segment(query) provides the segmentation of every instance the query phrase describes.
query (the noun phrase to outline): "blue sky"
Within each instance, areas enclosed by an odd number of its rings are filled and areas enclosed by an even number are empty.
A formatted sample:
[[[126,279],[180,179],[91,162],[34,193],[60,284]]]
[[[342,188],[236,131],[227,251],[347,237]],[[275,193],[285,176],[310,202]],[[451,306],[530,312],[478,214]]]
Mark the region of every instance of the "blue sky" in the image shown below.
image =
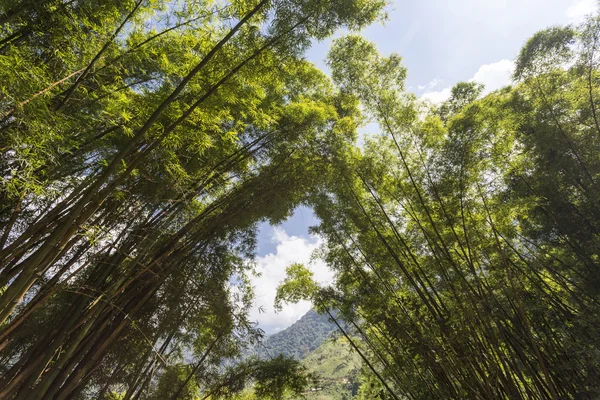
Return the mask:
[[[389,19],[383,24],[372,25],[361,33],[375,43],[383,54],[399,53],[408,69],[407,88],[422,98],[437,103],[448,97],[451,87],[458,82],[472,80],[485,84],[488,92],[509,84],[514,60],[525,41],[534,33],[549,26],[577,23],[596,8],[597,0],[394,0],[388,8]],[[251,315],[268,334],[282,330],[294,322],[311,308],[307,302],[286,306],[280,314],[274,313],[272,306],[277,284],[284,278],[286,266],[294,262],[306,263],[314,272],[317,280],[326,283],[331,281],[332,275],[323,261],[311,260],[311,254],[319,245],[321,239],[308,235],[308,227],[318,223],[311,210],[303,207],[297,210],[287,222],[276,228],[263,223],[259,230],[257,269],[262,275],[253,279],[256,297]],[[306,58],[327,72],[325,58],[332,40],[315,43]],[[258,313],[260,305],[267,311]],[[377,130],[372,124],[368,129]]]

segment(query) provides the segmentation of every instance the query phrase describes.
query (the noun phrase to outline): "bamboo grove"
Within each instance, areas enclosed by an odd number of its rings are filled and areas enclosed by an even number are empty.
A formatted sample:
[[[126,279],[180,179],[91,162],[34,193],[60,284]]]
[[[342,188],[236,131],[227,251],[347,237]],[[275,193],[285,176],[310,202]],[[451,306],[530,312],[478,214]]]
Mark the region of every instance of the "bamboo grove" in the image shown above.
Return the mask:
[[[281,357],[228,364],[263,335],[247,316],[253,298],[248,276],[252,269],[258,222],[282,222],[300,203],[311,206],[321,222],[313,230],[326,240],[319,254],[337,274],[332,287],[317,287],[302,265],[293,265],[278,294],[278,302],[309,298],[320,311],[328,313],[365,363],[359,399],[592,399],[600,395],[600,312],[600,214],[599,17],[591,16],[581,26],[555,27],[539,32],[526,43],[517,58],[513,85],[483,97],[481,86],[473,82],[456,84],[449,100],[438,106],[426,105],[404,89],[406,71],[398,55],[383,56],[366,40],[352,34],[335,40],[328,59],[330,78],[302,58],[313,40],[322,40],[339,29],[356,30],[384,16],[385,0],[99,0],[1,0],[0,15],[0,399],[211,399],[232,397],[252,383],[257,398],[281,398],[305,390],[310,379],[297,362]],[[377,123],[381,131],[357,145],[357,128],[369,120]]]
[[[150,399],[216,398],[241,390],[249,379],[256,382],[257,394],[280,398],[286,390],[302,391],[307,381],[297,362],[280,358],[264,362],[253,360],[225,370],[223,360],[234,357],[262,333],[246,318],[252,297],[247,275],[254,252],[256,225],[261,221],[279,222],[315,188],[328,182],[329,159],[344,142],[351,141],[357,104],[345,101],[324,76],[302,57],[311,40],[323,39],[339,28],[356,29],[381,17],[384,4],[378,0],[259,0],[212,1],[208,0],[137,0],[133,1],[9,0],[0,2],[0,197],[0,399],[62,399],[91,398]]]
[[[599,333],[600,245],[600,127],[598,123],[600,18],[592,17],[579,27],[554,27],[538,33],[524,45],[516,61],[514,85],[482,97],[482,86],[472,81],[454,86],[451,98],[438,107],[425,107],[403,88],[406,72],[398,56],[379,56],[373,44],[355,35],[336,40],[329,55],[332,77],[342,92],[359,99],[367,116],[379,125],[381,133],[367,138],[361,151],[352,147],[336,157],[339,178],[336,185],[314,194],[313,206],[322,223],[313,229],[327,241],[319,253],[337,273],[334,285],[320,288],[312,281],[310,271],[297,264],[289,267],[288,277],[279,289],[277,302],[310,298],[323,313],[336,308],[348,328],[339,327],[365,361],[365,376],[359,399],[594,399],[600,396],[598,337]]]

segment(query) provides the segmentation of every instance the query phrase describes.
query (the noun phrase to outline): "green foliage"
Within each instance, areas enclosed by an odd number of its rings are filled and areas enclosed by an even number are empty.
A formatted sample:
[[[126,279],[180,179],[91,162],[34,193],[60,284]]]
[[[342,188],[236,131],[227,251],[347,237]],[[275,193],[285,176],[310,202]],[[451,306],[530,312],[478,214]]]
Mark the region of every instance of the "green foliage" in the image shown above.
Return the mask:
[[[0,397],[20,400],[121,397],[125,399],[196,397],[219,382],[223,360],[240,356],[263,335],[247,317],[253,296],[247,275],[255,251],[256,229],[261,221],[280,222],[309,197],[310,190],[327,185],[333,171],[329,161],[340,148],[351,146],[359,113],[357,104],[345,101],[326,76],[304,60],[304,52],[314,39],[322,39],[341,28],[357,29],[382,16],[383,0],[305,1],[238,0],[230,2],[184,0],[6,1],[0,4],[0,242]],[[279,396],[277,384],[296,391],[303,382],[269,372],[258,380],[265,395]],[[230,392],[239,389],[231,380]],[[285,366],[292,375],[293,363]]]
[[[167,367],[161,375],[156,389],[149,398],[153,400],[164,399],[168,399],[177,394],[177,399],[186,400],[194,400],[198,398],[197,396],[198,388],[193,380],[187,383],[185,382],[190,372],[189,366],[185,365],[173,365]],[[183,384],[183,390],[179,390]]]
[[[265,399],[272,399],[276,400],[283,399],[285,395],[301,395],[308,387],[310,380],[308,376],[302,373],[304,369],[297,360],[285,358],[282,354],[272,359],[263,362],[260,369],[254,375],[255,382],[254,390],[258,398]]]
[[[280,400],[293,398],[305,392],[314,379],[307,369],[296,360],[281,355],[265,360],[261,360],[254,358],[248,359],[229,369],[215,380],[214,384],[206,389],[203,398],[210,399],[265,399]]]
[[[328,59],[332,80],[302,58],[310,43],[342,29],[355,30],[383,16],[384,0],[298,1],[238,0],[229,2],[140,0],[0,1],[0,364],[0,399],[33,399],[282,398],[303,395],[312,382],[306,368],[291,358],[250,359],[227,369],[223,363],[256,346],[262,335],[247,317],[253,296],[247,275],[255,251],[256,228],[261,221],[282,222],[298,204],[311,205],[321,221],[314,231],[325,239],[320,253],[337,275],[331,287],[319,288],[308,269],[294,263],[278,291],[277,303],[311,299],[318,310],[329,314],[363,364],[358,398],[592,399],[599,396],[600,232],[599,16],[593,16],[578,27],[554,27],[535,34],[516,59],[515,84],[480,99],[481,87],[473,82],[456,85],[448,102],[433,110],[404,89],[406,70],[399,55],[381,56],[370,42],[354,34],[335,40]],[[270,340],[277,352],[301,357],[318,346],[332,328],[312,312],[305,320],[322,321],[308,329],[303,322]],[[333,377],[344,370],[326,346],[314,356],[314,367]],[[380,124],[381,134],[368,138],[360,149],[355,145],[356,129],[368,119]]]
[[[292,303],[296,303],[302,300],[310,300],[314,294],[317,286],[313,279],[313,272],[301,264],[292,264],[286,268],[286,277],[283,283],[278,286],[274,304],[275,310],[281,311],[283,302]]]
[[[381,135],[367,139],[361,151],[350,150],[338,154],[335,165],[339,178],[324,191],[315,191],[311,202],[321,222],[314,231],[326,239],[320,253],[337,275],[332,287],[315,289],[308,276],[297,271],[282,285],[291,300],[310,297],[318,308],[339,310],[338,317],[353,328],[357,346],[371,363],[364,367],[359,398],[517,398],[521,399],[596,398],[600,390],[596,377],[600,364],[597,346],[600,282],[596,268],[600,256],[598,203],[600,168],[597,115],[598,81],[598,17],[592,17],[579,27],[553,28],[536,34],[524,47],[517,62],[517,84],[479,99],[482,87],[468,82],[455,86],[452,98],[436,110],[425,109],[403,91],[404,70],[397,56],[381,57],[373,46],[356,35],[336,40],[329,58],[334,81],[346,95],[354,97],[381,128]]]
[[[468,105],[476,100],[480,95],[483,90],[483,85],[476,82],[460,82],[451,89],[451,97],[439,107],[439,115],[442,120],[446,121],[451,117],[462,110]]]
[[[572,57],[572,49],[571,47],[575,40],[576,32],[572,27],[554,27],[538,32],[531,38],[527,42],[520,52],[516,62],[514,75],[516,79],[523,79],[546,72],[555,68],[568,60]]]

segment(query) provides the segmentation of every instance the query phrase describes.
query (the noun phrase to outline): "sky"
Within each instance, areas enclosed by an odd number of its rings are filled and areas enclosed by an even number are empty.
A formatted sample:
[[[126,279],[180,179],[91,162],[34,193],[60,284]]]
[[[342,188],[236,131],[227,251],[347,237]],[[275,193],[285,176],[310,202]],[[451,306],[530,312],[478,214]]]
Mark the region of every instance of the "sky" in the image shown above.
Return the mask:
[[[383,54],[397,53],[402,56],[408,71],[406,87],[423,99],[436,103],[442,102],[449,97],[451,87],[458,82],[474,80],[485,85],[487,93],[510,84],[515,59],[521,47],[535,32],[554,25],[577,24],[596,9],[598,0],[393,0],[388,8],[389,19],[382,24],[373,25],[360,32],[368,39],[375,43]],[[292,263],[303,263],[314,272],[316,280],[324,284],[331,282],[334,276],[323,261],[315,260],[310,256],[323,240],[309,234],[308,227],[319,222],[309,208],[301,207],[282,225],[275,227],[264,224],[260,226],[258,240],[257,276],[252,279],[256,297],[250,316],[269,335],[290,326],[312,307],[308,302],[285,306],[280,313],[274,313],[273,304],[277,285],[285,278],[285,268]],[[327,73],[325,59],[332,40],[314,44],[305,57]],[[377,129],[373,124],[368,129]]]

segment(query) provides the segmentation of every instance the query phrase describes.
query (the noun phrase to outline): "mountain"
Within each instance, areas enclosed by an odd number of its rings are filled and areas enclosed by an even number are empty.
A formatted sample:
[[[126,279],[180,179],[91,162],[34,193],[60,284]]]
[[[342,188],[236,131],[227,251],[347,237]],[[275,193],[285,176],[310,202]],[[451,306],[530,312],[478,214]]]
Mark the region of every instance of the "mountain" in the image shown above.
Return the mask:
[[[255,349],[255,353],[261,358],[265,358],[281,354],[301,360],[306,357],[309,353],[316,349],[329,337],[332,332],[336,330],[336,325],[330,321],[328,315],[320,315],[314,309],[310,311],[289,327],[282,331],[269,336],[263,341],[263,344]]]
[[[357,375],[361,365],[361,358],[353,351],[345,338],[333,334],[338,329],[327,315],[320,315],[315,310],[311,310],[294,324],[282,331],[269,336],[251,353],[263,358],[273,357],[281,354],[301,360],[302,364],[313,374],[318,378],[318,387],[312,388],[310,392],[305,393],[305,400],[340,400],[351,399],[356,394],[359,385]]]

